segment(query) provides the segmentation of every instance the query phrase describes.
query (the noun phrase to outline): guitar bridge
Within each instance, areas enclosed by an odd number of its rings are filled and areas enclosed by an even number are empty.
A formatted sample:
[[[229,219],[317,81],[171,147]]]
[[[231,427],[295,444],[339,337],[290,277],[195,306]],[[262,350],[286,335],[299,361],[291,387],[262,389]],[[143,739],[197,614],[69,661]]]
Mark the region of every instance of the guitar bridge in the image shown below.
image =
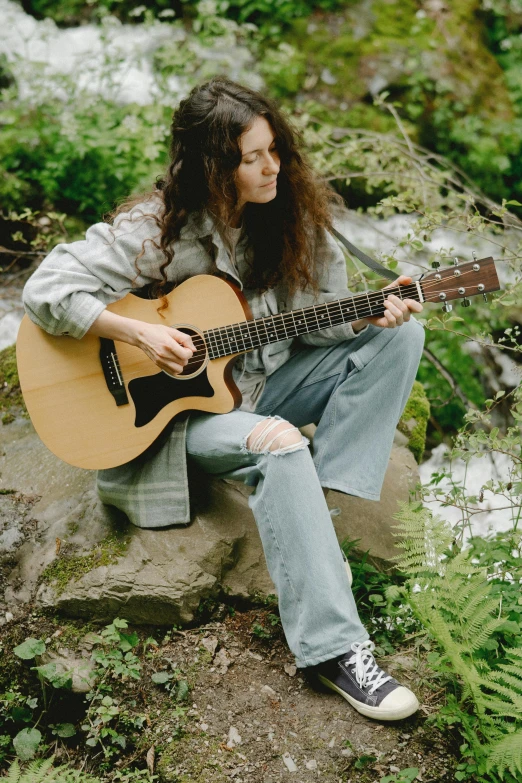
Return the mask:
[[[117,406],[129,404],[129,401],[123,380],[114,341],[106,338],[100,338],[100,351],[99,355],[101,364],[108,390],[114,398]]]

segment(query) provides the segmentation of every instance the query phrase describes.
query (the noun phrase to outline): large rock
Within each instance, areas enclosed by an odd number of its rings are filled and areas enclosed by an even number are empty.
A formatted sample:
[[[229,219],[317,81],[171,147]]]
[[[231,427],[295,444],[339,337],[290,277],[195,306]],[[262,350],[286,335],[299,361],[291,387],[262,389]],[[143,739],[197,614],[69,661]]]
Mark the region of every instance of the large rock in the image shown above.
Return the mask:
[[[198,474],[192,486],[194,521],[189,527],[147,530],[135,528],[120,514],[100,504],[94,488],[94,473],[71,467],[54,457],[41,443],[28,420],[20,418],[0,428],[0,487],[36,500],[31,512],[33,523],[24,527],[25,540],[21,545],[13,532],[7,538],[16,564],[8,576],[5,592],[5,607],[14,614],[34,598],[37,605],[52,607],[69,615],[108,620],[118,615],[136,623],[183,624],[193,620],[200,600],[223,591],[232,597],[247,598],[276,592],[266,567],[257,527],[248,506],[249,489],[238,483],[211,479]],[[406,446],[394,446],[380,503],[370,502],[331,491],[328,498],[338,539],[359,539],[359,549],[369,550],[376,559],[389,560],[394,550],[390,527],[399,499],[407,500],[409,488],[418,479],[417,464]]]

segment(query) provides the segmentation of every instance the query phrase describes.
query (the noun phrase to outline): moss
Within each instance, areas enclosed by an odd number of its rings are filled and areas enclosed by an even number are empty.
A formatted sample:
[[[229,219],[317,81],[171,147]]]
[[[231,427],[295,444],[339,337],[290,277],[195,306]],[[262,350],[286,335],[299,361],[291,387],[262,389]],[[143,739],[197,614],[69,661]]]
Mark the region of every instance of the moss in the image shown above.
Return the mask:
[[[14,420],[14,416],[12,410],[16,412],[21,411],[26,413],[26,411],[21,392],[17,368],[15,347],[14,345],[6,348],[0,351],[0,412],[5,411],[2,416],[2,423],[7,424]]]
[[[425,446],[427,424],[430,412],[430,406],[421,382],[415,381],[409,398],[406,404],[404,411],[398,424],[399,431],[408,437],[408,447],[414,456],[417,462],[419,463],[424,452]]]
[[[211,756],[218,757],[218,749],[223,752],[223,762],[231,760],[232,752],[225,755],[222,750],[222,746],[219,740],[206,737],[209,744],[204,746],[205,751],[201,754],[201,747],[194,737],[187,735],[170,743],[162,753],[157,768],[160,781],[175,781],[180,783],[207,783],[211,773],[214,783],[224,783],[229,780],[230,770],[227,770],[228,776],[219,762]],[[188,771],[181,773],[174,772],[180,767]]]
[[[101,566],[107,566],[116,562],[125,552],[129,539],[110,535],[104,539],[87,555],[80,555],[69,554],[66,550],[45,568],[42,574],[42,580],[52,585],[57,594],[60,595],[71,581],[77,581],[92,570]]]

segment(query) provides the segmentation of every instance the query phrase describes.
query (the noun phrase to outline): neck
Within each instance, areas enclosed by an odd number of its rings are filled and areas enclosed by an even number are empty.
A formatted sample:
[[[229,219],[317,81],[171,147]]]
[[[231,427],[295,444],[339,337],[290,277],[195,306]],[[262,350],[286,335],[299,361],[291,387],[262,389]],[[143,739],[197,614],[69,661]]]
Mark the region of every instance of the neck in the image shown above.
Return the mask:
[[[212,206],[208,206],[207,208],[210,213],[215,219],[220,221],[222,225],[227,225],[232,228],[237,228],[241,227],[243,220],[243,216],[245,204],[240,204],[232,214],[228,216],[228,219],[226,223],[219,216],[219,210]]]
[[[232,228],[238,228],[242,225],[243,219],[243,207],[241,207],[239,212],[236,212],[230,219],[228,225]]]

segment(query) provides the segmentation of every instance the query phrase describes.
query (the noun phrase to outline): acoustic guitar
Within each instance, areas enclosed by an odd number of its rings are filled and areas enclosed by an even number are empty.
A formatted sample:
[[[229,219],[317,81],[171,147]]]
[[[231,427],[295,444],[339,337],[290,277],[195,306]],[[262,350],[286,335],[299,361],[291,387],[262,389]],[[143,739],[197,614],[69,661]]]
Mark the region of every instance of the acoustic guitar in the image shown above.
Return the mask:
[[[268,344],[371,316],[383,315],[385,298],[391,293],[422,302],[442,302],[445,310],[452,309],[449,300],[461,298],[464,306],[469,304],[469,296],[500,289],[493,258],[486,258],[431,273],[418,281],[266,317],[253,319],[245,298],[234,286],[220,278],[209,275],[194,276],[177,287],[167,296],[168,308],[158,313],[159,300],[146,300],[131,294],[108,306],[109,310],[120,315],[156,324],[167,324],[191,335],[196,350],[180,375],[172,376],[161,370],[139,348],[123,343],[88,335],[79,340],[66,336],[50,336],[24,315],[17,338],[17,361],[22,393],[34,427],[45,445],[62,460],[80,468],[99,469],[121,465],[142,453],[174,417],[187,410],[227,413],[241,404],[241,394],[232,379],[232,364],[239,355]]]

